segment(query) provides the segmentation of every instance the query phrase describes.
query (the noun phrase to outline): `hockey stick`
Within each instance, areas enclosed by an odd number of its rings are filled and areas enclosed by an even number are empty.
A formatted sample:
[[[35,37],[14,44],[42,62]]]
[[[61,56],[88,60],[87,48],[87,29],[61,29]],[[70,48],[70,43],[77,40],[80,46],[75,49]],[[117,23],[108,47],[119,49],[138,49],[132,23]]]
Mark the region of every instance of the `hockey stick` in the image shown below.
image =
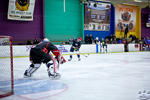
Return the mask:
[[[89,55],[90,54],[84,55],[86,54],[81,54],[85,57],[88,57]]]
[[[54,57],[53,57],[51,53],[48,54],[51,56],[52,60],[54,63],[54,72],[56,72],[56,70],[57,70],[59,66],[56,61]]]
[[[83,55],[84,57],[88,57],[90,55],[88,54],[86,55],[85,53],[81,53],[79,50],[79,54]]]
[[[58,68],[59,70],[59,63],[57,63],[55,58],[53,57],[51,53],[48,54],[51,56],[51,57],[54,64],[54,76],[53,74],[51,78],[49,75],[50,79],[55,79],[53,80],[60,79],[61,75],[58,73],[57,72]],[[49,68],[49,70],[50,70],[50,69]]]
[[[53,57],[51,53],[50,55],[51,57],[53,62],[54,62],[55,71],[54,69],[55,73],[57,68],[58,71],[59,69],[60,62],[62,64],[63,63],[67,62],[66,61],[64,57],[62,55],[61,58],[63,60],[62,63],[61,62],[56,60],[57,59]]]

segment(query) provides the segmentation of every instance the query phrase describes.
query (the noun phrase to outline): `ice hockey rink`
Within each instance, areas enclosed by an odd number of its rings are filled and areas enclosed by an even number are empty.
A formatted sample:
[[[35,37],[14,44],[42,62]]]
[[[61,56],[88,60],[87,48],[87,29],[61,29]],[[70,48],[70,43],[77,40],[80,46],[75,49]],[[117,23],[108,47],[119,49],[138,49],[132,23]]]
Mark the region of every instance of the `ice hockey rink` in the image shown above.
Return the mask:
[[[139,100],[139,93],[145,91],[145,92],[150,91],[150,52],[129,52],[127,53],[119,53],[97,54],[91,54],[86,57],[83,55],[81,55],[81,61],[78,61],[75,54],[73,60],[62,65],[60,65],[60,72],[62,76],[60,80],[49,80],[46,67],[44,64],[36,71],[31,79],[24,79],[23,76],[24,71],[27,69],[30,63],[28,57],[14,57],[14,95],[0,99],[3,100]],[[67,56],[63,56],[67,59],[69,58],[68,54]],[[144,99],[147,100],[149,99]]]

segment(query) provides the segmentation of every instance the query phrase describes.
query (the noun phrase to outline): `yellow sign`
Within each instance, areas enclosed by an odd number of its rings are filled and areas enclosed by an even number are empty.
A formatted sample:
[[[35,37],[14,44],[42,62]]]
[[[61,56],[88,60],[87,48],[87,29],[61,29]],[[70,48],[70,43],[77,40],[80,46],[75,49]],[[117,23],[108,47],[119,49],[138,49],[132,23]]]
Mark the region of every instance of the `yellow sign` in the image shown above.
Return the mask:
[[[16,9],[22,11],[28,11],[29,5],[30,0],[16,0]]]

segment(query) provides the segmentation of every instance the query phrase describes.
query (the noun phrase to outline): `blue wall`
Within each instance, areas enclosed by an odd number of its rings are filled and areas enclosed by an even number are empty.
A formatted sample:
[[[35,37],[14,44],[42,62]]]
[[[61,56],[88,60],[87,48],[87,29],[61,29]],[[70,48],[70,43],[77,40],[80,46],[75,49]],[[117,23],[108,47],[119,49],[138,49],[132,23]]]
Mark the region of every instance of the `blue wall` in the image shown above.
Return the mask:
[[[84,31],[84,35],[85,37],[87,33],[89,35],[92,34],[95,40],[96,37],[99,37],[99,39],[104,38],[111,35],[111,34],[115,34],[115,9],[113,5],[111,5],[111,12],[110,25],[110,30],[108,31],[92,31],[86,30]]]

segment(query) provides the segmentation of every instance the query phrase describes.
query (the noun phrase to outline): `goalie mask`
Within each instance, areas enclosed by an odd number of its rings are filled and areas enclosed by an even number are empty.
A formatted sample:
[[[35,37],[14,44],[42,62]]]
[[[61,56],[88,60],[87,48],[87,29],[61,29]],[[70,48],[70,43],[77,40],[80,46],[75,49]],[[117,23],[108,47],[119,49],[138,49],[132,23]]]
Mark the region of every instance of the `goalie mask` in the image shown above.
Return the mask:
[[[44,38],[43,41],[45,42],[49,42],[49,39],[48,38]]]

